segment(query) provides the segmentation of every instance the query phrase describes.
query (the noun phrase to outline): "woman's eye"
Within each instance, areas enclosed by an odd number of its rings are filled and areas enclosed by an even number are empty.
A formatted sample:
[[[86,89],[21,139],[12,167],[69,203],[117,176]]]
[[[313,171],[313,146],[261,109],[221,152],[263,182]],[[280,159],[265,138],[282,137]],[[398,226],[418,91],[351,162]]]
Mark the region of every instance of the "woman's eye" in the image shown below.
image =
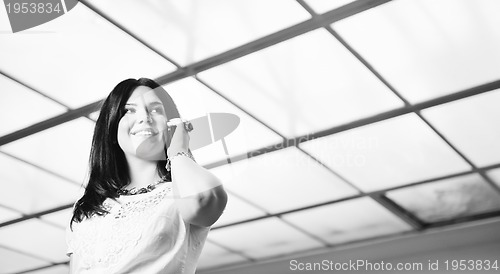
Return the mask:
[[[153,108],[151,111],[151,113],[163,113],[163,112],[161,108]]]
[[[135,110],[131,108],[126,108],[125,111],[126,114],[131,114],[135,112]]]

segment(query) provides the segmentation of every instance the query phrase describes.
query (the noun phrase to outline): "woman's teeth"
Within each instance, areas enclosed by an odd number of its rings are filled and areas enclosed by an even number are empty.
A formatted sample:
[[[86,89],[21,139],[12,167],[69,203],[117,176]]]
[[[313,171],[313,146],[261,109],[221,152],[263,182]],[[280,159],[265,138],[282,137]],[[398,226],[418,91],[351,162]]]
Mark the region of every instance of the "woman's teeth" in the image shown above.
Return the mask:
[[[146,136],[150,136],[154,134],[153,132],[148,130],[143,130],[145,131],[140,131],[133,134],[133,135]]]

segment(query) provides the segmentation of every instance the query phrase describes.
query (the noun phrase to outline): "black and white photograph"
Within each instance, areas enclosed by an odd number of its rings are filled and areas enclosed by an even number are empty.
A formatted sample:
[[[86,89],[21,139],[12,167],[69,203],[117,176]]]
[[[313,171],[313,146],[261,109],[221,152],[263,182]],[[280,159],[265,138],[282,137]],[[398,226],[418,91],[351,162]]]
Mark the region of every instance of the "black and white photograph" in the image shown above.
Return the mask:
[[[500,273],[500,0],[4,0],[0,12],[0,274],[202,274],[445,273]]]

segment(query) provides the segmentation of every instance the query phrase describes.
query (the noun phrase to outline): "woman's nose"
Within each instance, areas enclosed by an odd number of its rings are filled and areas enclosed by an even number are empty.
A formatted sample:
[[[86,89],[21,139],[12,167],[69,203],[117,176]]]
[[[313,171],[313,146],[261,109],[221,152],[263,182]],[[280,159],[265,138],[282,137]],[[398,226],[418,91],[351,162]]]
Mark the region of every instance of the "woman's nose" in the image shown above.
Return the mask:
[[[146,111],[142,113],[139,118],[139,123],[144,123],[142,122],[150,123],[150,125],[153,121],[151,116],[149,112],[147,111]]]

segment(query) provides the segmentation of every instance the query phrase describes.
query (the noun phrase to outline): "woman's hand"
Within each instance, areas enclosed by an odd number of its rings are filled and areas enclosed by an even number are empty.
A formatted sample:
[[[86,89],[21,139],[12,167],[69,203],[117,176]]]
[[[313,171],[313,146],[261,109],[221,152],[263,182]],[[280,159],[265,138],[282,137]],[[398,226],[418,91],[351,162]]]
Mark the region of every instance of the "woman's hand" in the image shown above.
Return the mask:
[[[190,138],[187,130],[186,129],[188,121],[180,118],[174,118],[167,122],[168,132],[169,136],[171,136],[169,148],[168,146],[167,151],[167,155],[170,159],[172,155],[176,155],[179,152],[188,152],[189,146],[189,142]]]

